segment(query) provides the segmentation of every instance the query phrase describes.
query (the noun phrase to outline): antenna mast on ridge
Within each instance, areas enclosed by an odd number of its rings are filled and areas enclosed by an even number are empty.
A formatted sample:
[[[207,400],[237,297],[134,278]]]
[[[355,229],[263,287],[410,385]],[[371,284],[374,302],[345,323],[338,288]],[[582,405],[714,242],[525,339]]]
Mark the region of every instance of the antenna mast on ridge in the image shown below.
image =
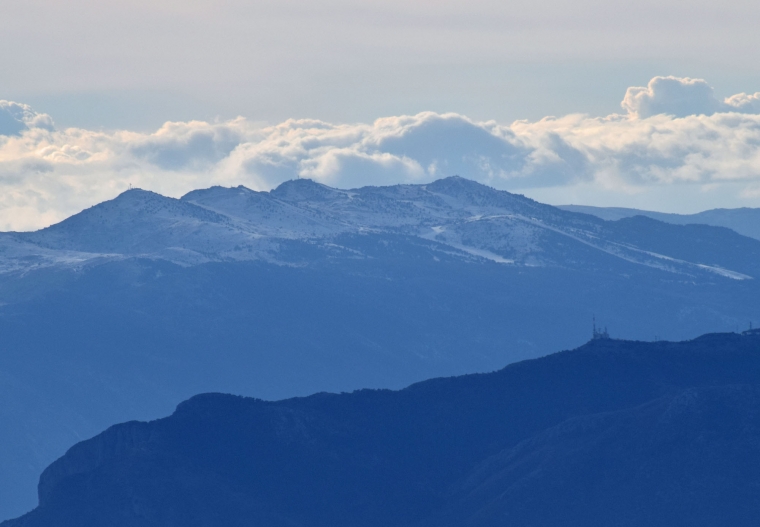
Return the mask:
[[[606,339],[610,339],[608,331],[606,327],[602,330],[598,330],[596,325],[595,318],[595,314],[592,318],[593,330],[592,336],[592,340]]]

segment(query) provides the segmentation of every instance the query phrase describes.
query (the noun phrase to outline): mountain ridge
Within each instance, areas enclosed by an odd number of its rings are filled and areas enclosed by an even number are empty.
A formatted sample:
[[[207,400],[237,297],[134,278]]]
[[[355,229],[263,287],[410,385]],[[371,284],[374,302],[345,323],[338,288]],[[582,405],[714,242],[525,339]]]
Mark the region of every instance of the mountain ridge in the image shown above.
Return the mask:
[[[760,239],[760,209],[745,207],[730,209],[718,208],[691,214],[679,214],[658,212],[631,208],[613,207],[600,207],[576,205],[558,205],[560,209],[592,215],[610,221],[614,221],[635,216],[646,216],[660,221],[679,225],[694,224],[703,224],[729,228],[744,236]]]
[[[5,233],[0,238],[8,247],[0,256],[0,269],[26,269],[55,264],[69,265],[64,255],[55,260],[55,251],[77,253],[78,262],[136,257],[162,259],[182,265],[195,265],[209,261],[260,260],[288,265],[292,264],[280,249],[282,242],[299,241],[323,251],[337,247],[333,239],[344,234],[381,233],[417,237],[447,245],[470,258],[482,258],[504,264],[538,266],[563,266],[590,265],[556,249],[566,246],[579,255],[586,251],[579,244],[629,262],[687,276],[706,272],[737,280],[760,276],[760,267],[751,263],[760,259],[760,244],[732,233],[721,236],[704,227],[698,232],[694,229],[678,229],[667,224],[636,224],[637,237],[625,236],[625,223],[609,222],[564,210],[455,176],[424,185],[402,185],[339,190],[303,178],[286,182],[270,192],[256,192],[241,186],[234,188],[215,187],[189,192],[178,200],[138,189],[126,191],[113,200],[99,204],[50,227],[31,233]],[[712,238],[711,258],[723,261],[709,261],[703,252],[691,251],[688,257],[672,252],[670,244],[661,244],[655,252],[649,242],[661,236],[690,240],[701,248],[698,238]],[[13,259],[13,241],[27,244],[14,250],[23,256]],[[355,258],[363,253],[356,247],[345,247]],[[28,255],[35,245],[41,248],[36,260]],[[741,246],[739,251],[727,251],[728,247]]]
[[[172,416],[148,423],[136,422],[120,424],[76,446],[45,470],[40,480],[40,508],[20,519],[3,523],[3,527],[204,525],[213,519],[232,526],[265,521],[269,525],[416,525],[501,525],[506,517],[519,524],[602,526],[616,520],[620,525],[709,525],[722,515],[738,525],[751,525],[760,506],[751,496],[758,483],[755,460],[759,460],[760,414],[752,410],[760,400],[760,333],[711,334],[686,342],[642,342],[599,339],[572,350],[510,365],[497,372],[423,381],[400,391],[364,390],[341,394],[321,394],[272,402],[221,394],[203,394],[179,404]],[[744,489],[723,501],[706,499],[725,486]],[[739,455],[748,456],[734,470]],[[552,508],[541,505],[551,498]]]

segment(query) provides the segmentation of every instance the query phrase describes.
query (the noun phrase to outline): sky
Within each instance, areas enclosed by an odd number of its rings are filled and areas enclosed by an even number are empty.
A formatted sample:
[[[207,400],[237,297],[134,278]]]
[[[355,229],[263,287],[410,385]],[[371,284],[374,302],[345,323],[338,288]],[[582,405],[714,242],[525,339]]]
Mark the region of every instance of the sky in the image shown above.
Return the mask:
[[[127,0],[113,2],[30,0],[0,3],[0,135],[0,230],[41,228],[121,192],[131,184],[173,196],[215,184],[267,190],[287,179],[306,176],[337,187],[422,182],[454,173],[546,202],[635,207],[672,212],[692,212],[718,207],[760,206],[760,67],[760,3],[756,2],[555,0],[511,2],[484,0],[353,1]]]

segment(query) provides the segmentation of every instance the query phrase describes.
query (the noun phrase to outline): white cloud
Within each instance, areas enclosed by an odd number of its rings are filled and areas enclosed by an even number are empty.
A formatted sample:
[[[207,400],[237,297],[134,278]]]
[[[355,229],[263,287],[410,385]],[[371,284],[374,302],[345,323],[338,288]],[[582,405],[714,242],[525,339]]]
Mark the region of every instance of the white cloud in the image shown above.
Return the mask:
[[[678,117],[685,117],[691,115],[711,115],[717,112],[760,113],[760,92],[750,95],[744,93],[736,94],[721,101],[715,96],[713,88],[704,80],[698,79],[659,76],[652,78],[646,87],[630,87],[627,91],[621,105],[630,115],[640,118],[645,118],[660,114],[666,114]]]
[[[749,113],[760,114],[760,92],[758,92],[749,95],[745,93],[742,93],[734,95],[725,99],[723,109],[729,111],[736,111],[744,113]]]
[[[169,122],[163,125],[156,133],[136,139],[129,149],[137,159],[143,159],[164,170],[181,170],[189,167],[206,168],[228,156],[244,140],[246,124],[241,118],[218,126],[211,126],[204,122],[194,121],[186,123]]]
[[[256,139],[239,145],[219,167],[226,177],[251,178],[257,188],[266,188],[297,176],[313,178],[330,185],[345,186],[376,185],[430,180],[454,174],[478,174],[482,181],[505,179],[519,176],[532,149],[523,144],[509,129],[492,123],[476,123],[461,115],[425,112],[414,116],[404,116],[379,119],[372,124],[337,125],[311,120],[290,120],[276,126],[259,130]]]
[[[520,143],[511,131],[499,127],[492,123],[477,123],[456,114],[439,115],[430,112],[409,117],[379,119],[375,124],[376,132],[366,142],[381,151],[417,161],[432,176],[450,175],[454,173],[480,173],[490,179],[501,177],[507,178],[520,172],[530,151]]]
[[[686,195],[686,188],[701,203],[710,203],[705,196],[721,196],[712,206],[760,205],[760,94],[740,94],[719,101],[704,80],[669,78],[654,78],[646,88],[629,88],[623,103],[629,114],[595,118],[577,114],[502,125],[494,122],[478,122],[457,114],[421,113],[417,115],[382,118],[370,124],[334,124],[313,120],[290,120],[274,126],[260,126],[243,119],[209,123],[200,121],[167,123],[154,133],[114,132],[53,128],[51,118],[19,103],[0,102],[0,132],[0,229],[29,229],[42,227],[119,193],[130,184],[173,196],[213,184],[242,185],[264,191],[295,177],[307,177],[338,187],[426,182],[455,173],[505,190],[516,190],[558,201],[598,200],[605,195],[608,204],[626,205],[625,196]],[[671,210],[694,208],[687,203],[674,201]]]
[[[659,114],[669,114],[679,117],[697,114],[711,115],[717,111],[720,105],[712,88],[704,80],[698,79],[667,77],[655,77],[649,82],[647,87],[629,87],[622,102],[621,106],[631,114],[641,118],[645,118]]]
[[[4,100],[0,100],[0,136],[5,135],[17,135],[26,130],[32,128],[42,128],[48,130],[53,130],[54,126],[52,119],[46,114],[35,113],[29,105]]]

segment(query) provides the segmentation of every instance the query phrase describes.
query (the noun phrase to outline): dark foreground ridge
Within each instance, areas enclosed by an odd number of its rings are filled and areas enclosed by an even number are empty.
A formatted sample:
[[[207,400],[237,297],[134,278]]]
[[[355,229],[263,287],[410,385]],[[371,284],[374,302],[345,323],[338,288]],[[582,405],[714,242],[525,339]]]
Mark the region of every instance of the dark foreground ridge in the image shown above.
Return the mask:
[[[737,334],[712,334],[687,342],[636,342],[599,339],[575,350],[514,364],[494,373],[430,380],[399,391],[365,390],[347,394],[323,394],[274,402],[217,394],[200,395],[182,403],[171,417],[151,422],[130,422],[112,427],[95,438],[76,445],[42,474],[39,487],[40,506],[24,517],[3,523],[2,527],[283,526],[532,526],[755,526],[760,513],[760,332]]]

